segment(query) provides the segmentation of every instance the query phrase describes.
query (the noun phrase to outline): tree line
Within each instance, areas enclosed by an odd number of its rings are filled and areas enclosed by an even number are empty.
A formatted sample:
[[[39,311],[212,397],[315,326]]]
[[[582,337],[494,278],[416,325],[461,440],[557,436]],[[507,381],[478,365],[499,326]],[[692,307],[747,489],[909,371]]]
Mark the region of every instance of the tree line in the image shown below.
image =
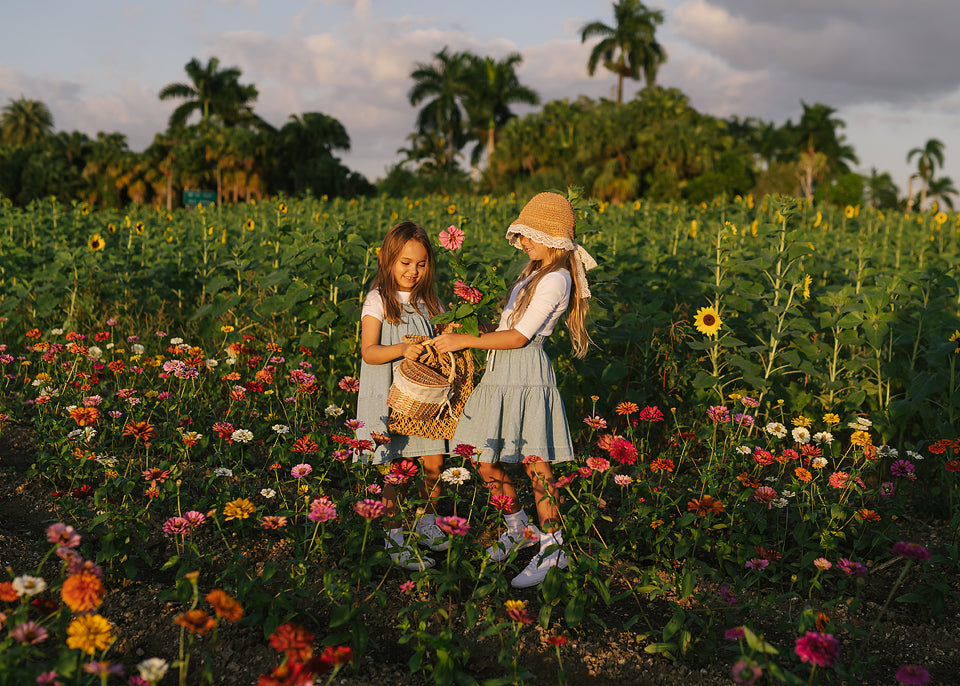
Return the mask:
[[[563,99],[544,103],[539,110],[518,117],[512,109],[518,105],[540,106],[540,96],[518,79],[519,52],[500,59],[445,48],[412,69],[408,100],[418,111],[415,128],[398,152],[401,158],[376,185],[344,165],[336,154],[350,150],[351,140],[343,123],[318,111],[292,115],[280,129],[272,126],[253,112],[258,93],[254,84],[243,84],[238,67],[222,67],[216,57],[186,63],[187,81],[167,84],[158,94],[160,99],[179,101],[166,126],[143,152],[130,151],[124,134],[100,132],[94,139],[80,132],[54,132],[51,112],[42,102],[21,97],[5,106],[0,114],[0,193],[21,205],[52,195],[105,207],[149,203],[172,208],[186,189],[213,188],[219,201],[238,201],[281,193],[339,196],[509,190],[523,192],[578,184],[599,199],[624,202],[635,199],[707,201],[720,195],[783,193],[844,205],[866,203],[882,208],[923,207],[931,199],[951,208],[957,191],[951,178],[937,175],[944,162],[944,144],[933,138],[907,154],[918,166],[904,198],[888,173],[857,174],[851,167],[859,160],[842,133],[845,124],[827,104],[802,102],[799,120],[781,125],[737,116],[722,119],[698,112],[679,89],[659,87],[655,79],[668,54],[655,36],[664,14],[636,0],[620,0],[613,5],[614,22],[593,21],[581,27],[581,42],[595,41],[586,66],[592,76],[600,66],[617,78],[617,100]],[[629,78],[645,85],[630,102],[623,102],[623,82]]]

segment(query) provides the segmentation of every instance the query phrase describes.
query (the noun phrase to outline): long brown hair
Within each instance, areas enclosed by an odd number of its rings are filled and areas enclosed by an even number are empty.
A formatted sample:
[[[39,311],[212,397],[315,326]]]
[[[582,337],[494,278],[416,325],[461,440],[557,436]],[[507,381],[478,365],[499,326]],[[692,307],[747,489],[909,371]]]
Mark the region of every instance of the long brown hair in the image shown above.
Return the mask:
[[[571,290],[565,320],[565,324],[570,336],[574,354],[578,358],[584,358],[592,341],[587,332],[584,324],[589,305],[589,298],[581,298],[581,290],[577,279],[575,253],[561,248],[549,248],[552,258],[550,262],[545,264],[540,261],[531,261],[520,274],[510,290],[511,293],[523,280],[532,275],[528,283],[524,285],[517,297],[514,311],[508,322],[511,326],[522,317],[529,305],[536,288],[545,276],[561,269],[567,269],[571,276]]]
[[[408,241],[415,241],[423,247],[427,255],[427,262],[424,274],[411,291],[409,304],[414,307],[421,303],[425,306],[431,317],[442,312],[442,306],[436,294],[434,283],[435,257],[428,235],[422,227],[412,221],[403,221],[392,227],[387,233],[379,250],[377,275],[371,285],[371,290],[379,289],[384,306],[385,319],[391,323],[398,323],[404,310],[397,294],[399,286],[394,277],[394,266]]]

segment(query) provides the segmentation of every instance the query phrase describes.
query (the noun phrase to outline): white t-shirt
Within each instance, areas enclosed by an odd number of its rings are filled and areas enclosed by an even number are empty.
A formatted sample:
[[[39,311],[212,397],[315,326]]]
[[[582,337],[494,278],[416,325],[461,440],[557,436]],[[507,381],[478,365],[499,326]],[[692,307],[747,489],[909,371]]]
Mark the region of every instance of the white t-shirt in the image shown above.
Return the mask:
[[[514,329],[524,335],[528,340],[537,335],[547,336],[551,334],[560,318],[567,311],[572,284],[571,273],[565,269],[560,269],[546,275],[539,283],[522,317],[511,326],[508,322],[514,311],[518,294],[533,275],[533,273],[511,291],[509,298],[501,316],[497,331]]]
[[[361,312],[361,319],[368,315],[372,316],[382,322],[385,320],[385,310],[383,300],[378,289],[372,289],[368,294],[363,304]],[[410,291],[397,291],[396,294],[400,302],[401,306],[405,305],[409,302],[411,293]]]

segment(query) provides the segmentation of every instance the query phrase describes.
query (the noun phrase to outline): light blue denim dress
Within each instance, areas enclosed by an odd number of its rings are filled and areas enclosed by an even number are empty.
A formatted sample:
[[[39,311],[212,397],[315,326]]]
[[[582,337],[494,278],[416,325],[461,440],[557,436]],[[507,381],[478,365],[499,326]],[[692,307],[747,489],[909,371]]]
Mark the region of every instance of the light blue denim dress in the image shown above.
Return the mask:
[[[520,463],[526,455],[536,455],[546,462],[560,462],[574,460],[574,454],[568,423],[551,361],[543,349],[544,335],[535,335],[523,348],[489,351],[483,377],[467,401],[450,446],[469,444],[481,450],[479,461]]]
[[[357,410],[357,418],[365,424],[356,433],[358,438],[372,441],[371,433],[376,432],[390,436],[390,443],[377,447],[372,456],[367,455],[363,458],[374,464],[384,464],[400,458],[417,458],[423,455],[448,454],[448,441],[444,440],[394,434],[389,434],[387,426],[388,417],[387,398],[393,379],[394,370],[403,358],[388,363],[371,365],[361,361]],[[385,346],[401,343],[404,335],[418,335],[433,337],[433,331],[427,310],[421,305],[416,311],[411,305],[405,305],[400,323],[381,322],[380,344]]]

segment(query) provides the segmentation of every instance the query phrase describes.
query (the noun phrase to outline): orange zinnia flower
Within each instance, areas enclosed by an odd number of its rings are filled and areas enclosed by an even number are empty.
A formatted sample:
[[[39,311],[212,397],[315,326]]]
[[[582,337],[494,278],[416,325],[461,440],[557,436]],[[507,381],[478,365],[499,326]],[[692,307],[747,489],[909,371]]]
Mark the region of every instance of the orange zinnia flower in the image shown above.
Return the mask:
[[[121,360],[115,360],[110,362],[107,366],[110,371],[116,373],[121,373],[126,371],[126,367],[125,363]]]
[[[639,407],[636,403],[630,402],[622,402],[617,405],[615,410],[618,415],[629,415],[635,413],[639,411]]]
[[[812,474],[806,469],[801,467],[797,467],[794,471],[795,476],[800,480],[806,483],[810,482],[812,479]]]
[[[135,440],[139,439],[149,443],[155,434],[155,430],[152,425],[145,421],[135,422],[132,421],[127,423],[122,433],[125,436],[132,436]]]
[[[755,477],[745,472],[738,474],[737,478],[742,484],[746,488],[756,488],[760,486],[761,482]]]
[[[243,608],[235,599],[220,589],[214,589],[205,596],[206,601],[212,605],[217,616],[222,617],[231,622],[237,622],[243,615]]]
[[[7,602],[13,602],[19,599],[19,595],[15,589],[14,589],[11,581],[0,582],[0,600]]]
[[[867,508],[863,508],[857,511],[859,515],[864,521],[873,522],[881,521],[881,516],[875,511]]]
[[[102,582],[97,576],[89,572],[80,572],[67,577],[61,588],[61,595],[63,602],[76,612],[86,612],[96,608],[102,603],[105,592]]]
[[[722,514],[723,510],[723,506],[721,500],[715,500],[711,495],[707,494],[699,499],[692,499],[688,504],[688,510],[693,511],[700,516],[704,516],[708,514]]]
[[[77,407],[69,411],[70,416],[76,421],[78,426],[95,425],[100,417],[100,411],[95,407]]]
[[[196,633],[203,635],[207,634],[215,625],[216,621],[203,610],[193,609],[179,615],[173,620],[176,624],[184,627],[190,631]]]

